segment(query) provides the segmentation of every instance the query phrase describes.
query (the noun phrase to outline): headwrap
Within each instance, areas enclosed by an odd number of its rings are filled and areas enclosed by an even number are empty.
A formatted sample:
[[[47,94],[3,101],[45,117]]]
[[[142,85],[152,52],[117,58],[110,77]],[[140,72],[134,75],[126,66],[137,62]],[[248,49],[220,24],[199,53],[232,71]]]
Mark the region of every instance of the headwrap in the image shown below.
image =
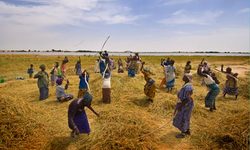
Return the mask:
[[[148,67],[144,67],[143,70],[146,74],[150,75],[154,75],[152,71],[151,73],[151,69]]]
[[[46,68],[44,64],[42,64],[42,66],[41,64],[39,68],[43,70],[45,70],[45,68]]]
[[[188,78],[189,82],[192,82],[192,74],[189,73],[185,73],[184,76],[186,76]]]
[[[143,68],[144,72],[150,72],[150,68],[146,67]]]
[[[86,92],[83,97],[79,99],[77,103],[80,104],[81,102],[82,106],[90,106],[92,101],[92,95],[88,92]]]

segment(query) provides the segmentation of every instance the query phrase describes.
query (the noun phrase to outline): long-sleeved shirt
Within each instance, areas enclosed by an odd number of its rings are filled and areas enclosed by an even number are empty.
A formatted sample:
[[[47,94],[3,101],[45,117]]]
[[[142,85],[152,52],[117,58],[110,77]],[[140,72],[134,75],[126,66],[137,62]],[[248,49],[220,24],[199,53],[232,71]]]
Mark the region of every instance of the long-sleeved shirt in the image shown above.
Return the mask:
[[[43,71],[39,71],[34,77],[34,78],[38,78],[37,84],[38,86],[38,88],[47,87],[48,87],[49,83],[49,77],[47,72]]]
[[[188,97],[188,93],[189,93],[193,92],[193,88],[191,83],[187,83],[184,85],[183,86],[179,92],[178,92],[177,96],[180,101],[184,101],[186,99],[190,97]]]

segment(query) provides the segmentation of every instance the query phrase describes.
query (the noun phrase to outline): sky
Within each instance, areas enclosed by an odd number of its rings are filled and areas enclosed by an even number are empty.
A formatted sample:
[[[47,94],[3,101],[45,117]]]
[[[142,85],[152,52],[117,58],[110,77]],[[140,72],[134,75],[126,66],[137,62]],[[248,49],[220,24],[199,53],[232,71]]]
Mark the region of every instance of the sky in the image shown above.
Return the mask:
[[[193,52],[191,51],[249,52],[250,48],[250,0],[0,0],[0,49],[14,49],[49,50],[53,49],[72,50],[100,50],[107,37],[110,36],[104,48],[111,51],[139,51],[161,52],[182,51]]]

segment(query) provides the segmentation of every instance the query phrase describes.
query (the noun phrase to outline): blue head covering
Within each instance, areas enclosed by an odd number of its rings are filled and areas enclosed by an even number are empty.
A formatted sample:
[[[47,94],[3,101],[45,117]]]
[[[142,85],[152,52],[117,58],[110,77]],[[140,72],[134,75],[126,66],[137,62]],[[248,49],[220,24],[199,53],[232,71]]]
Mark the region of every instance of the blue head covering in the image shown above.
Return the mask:
[[[90,92],[86,92],[83,97],[80,103],[84,106],[90,106],[92,101],[92,95],[88,93]]]

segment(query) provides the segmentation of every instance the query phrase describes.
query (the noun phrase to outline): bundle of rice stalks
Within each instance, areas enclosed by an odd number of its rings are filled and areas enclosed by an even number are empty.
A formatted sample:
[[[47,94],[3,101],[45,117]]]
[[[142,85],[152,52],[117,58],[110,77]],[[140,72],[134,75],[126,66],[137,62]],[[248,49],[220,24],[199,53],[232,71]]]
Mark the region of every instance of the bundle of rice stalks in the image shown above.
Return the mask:
[[[167,94],[167,96],[161,96],[163,97],[158,96],[158,99],[155,100],[154,103],[150,104],[148,110],[150,112],[154,112],[152,113],[159,115],[157,116],[161,116],[165,118],[167,115],[168,114],[172,114],[174,111],[176,104],[176,97],[175,95]]]
[[[220,122],[222,123],[219,123],[223,125],[223,130],[219,135],[215,137],[215,141],[218,143],[220,148],[227,149],[248,149],[249,147],[249,139],[248,135],[249,127],[249,113],[246,111],[245,111],[233,116],[227,117]]]
[[[85,140],[81,149],[100,149],[104,150],[117,149],[156,149],[157,145],[157,136],[152,132],[156,128],[153,122],[138,111],[131,111],[119,109],[114,109],[110,108],[101,112],[100,113],[102,117],[98,118],[94,125],[93,131],[86,142]]]
[[[20,104],[22,103],[17,104],[12,101],[14,100],[8,99],[7,99],[1,96],[0,99],[1,99],[0,104],[0,137],[0,149],[40,149],[43,147],[45,139],[46,139],[45,129],[44,129],[42,124],[39,123],[31,117],[29,117],[23,114],[27,114],[27,112],[31,112],[30,107],[25,104]]]
[[[235,115],[231,115],[225,118],[221,118],[217,119],[206,118],[209,120],[203,122],[199,124],[199,128],[197,128],[197,134],[193,140],[195,141],[199,148],[206,149],[240,149],[245,150],[249,149],[249,139],[248,135],[249,127],[249,115],[248,111],[241,111]]]
[[[249,96],[250,91],[249,87],[250,81],[248,78],[239,78],[238,82],[239,88],[239,94],[248,99],[249,101],[250,98],[250,94]]]

